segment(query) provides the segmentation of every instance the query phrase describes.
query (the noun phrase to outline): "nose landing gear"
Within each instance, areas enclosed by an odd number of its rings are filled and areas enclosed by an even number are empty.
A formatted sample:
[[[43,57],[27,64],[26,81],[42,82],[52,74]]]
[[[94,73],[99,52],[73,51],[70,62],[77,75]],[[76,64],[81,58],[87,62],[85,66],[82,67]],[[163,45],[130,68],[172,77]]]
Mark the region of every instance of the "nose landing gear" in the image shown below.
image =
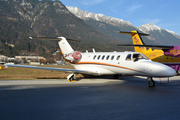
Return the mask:
[[[149,87],[152,87],[150,88],[155,87],[155,83],[153,79],[151,78],[153,77],[149,77],[146,79],[150,82],[148,82]]]

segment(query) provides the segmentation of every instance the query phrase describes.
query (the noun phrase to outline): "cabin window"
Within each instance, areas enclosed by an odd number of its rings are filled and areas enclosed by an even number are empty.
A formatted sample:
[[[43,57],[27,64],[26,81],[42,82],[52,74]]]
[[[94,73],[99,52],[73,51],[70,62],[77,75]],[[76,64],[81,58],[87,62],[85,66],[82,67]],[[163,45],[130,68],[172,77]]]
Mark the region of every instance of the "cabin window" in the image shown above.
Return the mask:
[[[96,58],[96,54],[93,58],[94,60]]]
[[[108,60],[110,56],[108,55],[106,58],[106,60]]]
[[[133,60],[134,62],[140,60],[144,59],[147,60],[149,59],[145,56],[146,55],[136,53],[134,54],[133,55]]]
[[[119,60],[120,59],[120,55],[118,56],[117,56],[116,60]]]
[[[101,56],[100,54],[97,59],[99,60]]]
[[[169,57],[165,58],[168,59],[168,58]]]
[[[128,54],[126,58],[127,61],[131,61],[131,54]]]
[[[114,58],[114,56],[112,56],[111,59],[112,61]]]
[[[173,57],[170,58],[173,59]]]
[[[138,61],[139,54],[133,54],[133,61]]]
[[[102,57],[102,60],[104,60],[105,56],[104,54]]]
[[[175,58],[178,59],[178,57]]]
[[[141,55],[141,58],[139,59],[144,59],[149,60],[149,58],[143,54],[139,54]]]

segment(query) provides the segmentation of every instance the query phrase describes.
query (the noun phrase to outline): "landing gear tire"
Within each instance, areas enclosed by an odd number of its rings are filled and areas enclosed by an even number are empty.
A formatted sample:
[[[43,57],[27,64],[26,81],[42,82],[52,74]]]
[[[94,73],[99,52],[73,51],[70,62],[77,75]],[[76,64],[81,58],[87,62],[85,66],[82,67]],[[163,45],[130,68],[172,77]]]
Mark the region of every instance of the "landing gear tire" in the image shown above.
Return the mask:
[[[155,83],[152,78],[153,77],[149,77],[146,79],[150,81],[148,83],[149,87],[153,88],[151,87],[155,87]]]
[[[70,82],[74,79],[73,78],[74,77],[69,78],[69,82]]]
[[[152,80],[150,80],[148,84],[150,88],[151,87],[154,87],[155,86],[155,82]]]

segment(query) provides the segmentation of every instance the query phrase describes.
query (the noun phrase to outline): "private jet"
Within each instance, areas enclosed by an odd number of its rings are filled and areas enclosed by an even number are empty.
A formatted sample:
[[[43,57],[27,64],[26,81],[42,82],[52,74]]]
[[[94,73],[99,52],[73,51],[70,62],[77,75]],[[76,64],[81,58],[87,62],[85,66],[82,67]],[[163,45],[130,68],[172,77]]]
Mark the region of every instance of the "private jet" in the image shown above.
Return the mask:
[[[85,52],[83,53],[78,51],[74,51],[72,47],[70,45],[67,40],[74,41],[76,41],[71,39],[67,39],[64,37],[51,38],[37,37],[30,37],[30,39],[43,39],[54,40],[58,40],[59,47],[65,61],[66,61],[73,66],[74,66],[75,69],[54,68],[50,67],[42,67],[23,65],[8,65],[8,64],[5,66],[17,67],[21,67],[37,69],[42,69],[62,71],[68,72],[72,73],[67,76],[67,80],[69,81],[76,80],[76,78],[75,74],[79,74],[80,73],[86,75],[102,76],[103,75],[112,75],[116,76],[121,75],[129,75],[146,76],[148,80],[149,87],[154,87],[155,85],[155,81],[154,83],[153,77],[170,77],[176,75],[176,74],[175,70],[163,64],[151,61],[150,59],[143,54],[138,52],[96,52],[94,49],[93,52]]]

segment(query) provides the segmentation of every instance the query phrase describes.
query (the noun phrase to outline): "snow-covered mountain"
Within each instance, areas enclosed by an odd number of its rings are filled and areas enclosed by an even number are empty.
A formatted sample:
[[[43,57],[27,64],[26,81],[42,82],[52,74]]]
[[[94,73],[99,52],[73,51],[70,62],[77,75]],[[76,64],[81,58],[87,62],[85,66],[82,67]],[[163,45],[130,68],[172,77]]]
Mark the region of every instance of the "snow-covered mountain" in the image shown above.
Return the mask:
[[[140,30],[146,33],[149,33],[149,31],[153,31],[156,30],[161,31],[162,29],[154,24],[152,23],[148,23],[150,24],[145,24],[141,26],[138,27]]]
[[[140,28],[138,29],[146,33],[150,33],[148,32],[156,30],[160,32],[163,30],[164,30],[176,37],[180,39],[180,35],[179,35],[172,31],[165,29],[163,29],[159,27],[152,23],[148,23],[150,24],[145,24],[141,26],[137,27]]]
[[[145,33],[147,33],[151,35],[148,38],[148,39],[157,41],[161,44],[165,44],[172,45],[179,44],[180,46],[180,36],[174,32],[172,31],[166,30],[168,29],[163,29],[159,27],[152,23],[148,23],[150,24],[146,24],[138,27],[139,29],[140,30],[144,32]]]
[[[179,35],[176,33],[172,31],[165,29],[166,31],[172,34],[176,37],[180,39],[180,35]]]
[[[122,24],[133,26],[132,23],[131,23],[128,21],[124,21],[124,20],[111,17],[103,15],[104,14],[97,14],[91,13],[87,11],[83,11],[77,7],[67,7],[69,11],[78,17],[82,19],[86,20],[90,18],[94,20],[107,23],[113,25],[118,26],[119,24],[123,25]]]
[[[111,17],[106,16],[102,14],[97,14],[91,13],[87,11],[83,11],[80,9],[76,7],[67,7],[69,11],[79,18],[84,20],[85,21],[90,25],[91,25],[99,30],[103,33],[114,39],[118,42],[124,42],[124,43],[128,41],[128,42],[132,42],[131,37],[131,36],[120,34],[118,34],[118,31],[127,31],[138,30],[138,28],[133,25],[128,21],[124,21],[124,20]]]
[[[180,46],[180,35],[179,35],[172,31],[165,29],[163,29],[159,27],[152,23],[147,24],[137,27],[136,27],[131,23],[128,21],[124,21],[123,19],[119,19],[111,17],[106,16],[102,14],[97,14],[91,13],[87,11],[83,11],[80,9],[76,7],[67,7],[69,11],[79,18],[84,20],[89,24],[95,27],[101,31],[109,36],[114,38],[118,40],[121,39],[125,40],[126,42],[130,42],[132,41],[130,37],[130,36],[125,35],[117,34],[117,31],[127,31],[138,30],[138,31],[150,34],[150,36],[148,37],[143,37],[145,43],[150,44],[169,44],[167,45],[179,44]]]

